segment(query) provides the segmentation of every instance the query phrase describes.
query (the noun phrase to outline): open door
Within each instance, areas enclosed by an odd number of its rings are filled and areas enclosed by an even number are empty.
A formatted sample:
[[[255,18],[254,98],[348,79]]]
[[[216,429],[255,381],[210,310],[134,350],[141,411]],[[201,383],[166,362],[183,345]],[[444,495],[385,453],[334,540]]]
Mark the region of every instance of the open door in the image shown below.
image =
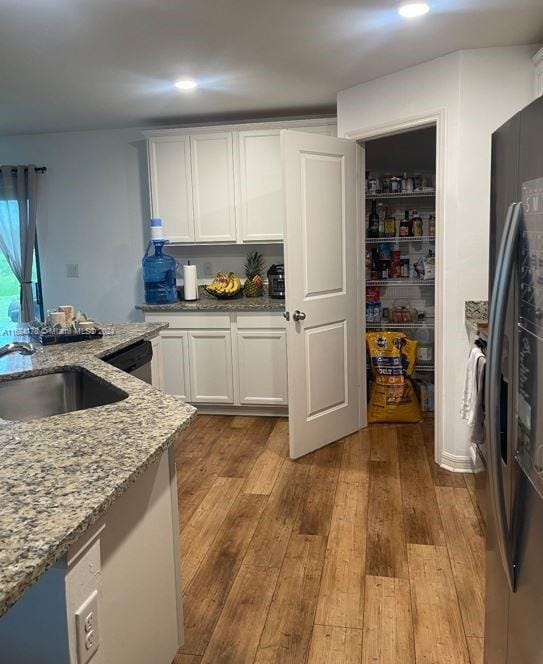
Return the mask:
[[[365,416],[361,409],[367,407],[361,399],[361,341],[362,337],[360,307],[360,243],[357,213],[357,179],[356,172],[357,146],[355,141],[284,129],[281,133],[285,211],[285,248],[289,413],[290,457],[297,458],[358,430]]]

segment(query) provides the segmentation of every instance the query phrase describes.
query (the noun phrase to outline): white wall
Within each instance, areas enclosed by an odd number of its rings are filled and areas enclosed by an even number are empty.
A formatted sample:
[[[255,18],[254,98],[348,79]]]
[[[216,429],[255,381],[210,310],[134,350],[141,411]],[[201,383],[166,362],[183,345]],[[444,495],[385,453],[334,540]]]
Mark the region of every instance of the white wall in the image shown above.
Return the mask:
[[[533,65],[530,58],[537,48],[530,46],[483,49],[457,52],[338,93],[338,136],[344,136],[356,132],[365,133],[388,124],[397,124],[413,118],[443,112],[444,122],[442,137],[445,149],[444,170],[444,215],[439,222],[443,240],[443,251],[439,257],[442,271],[442,326],[443,348],[441,358],[443,388],[442,392],[443,414],[438,427],[441,437],[437,444],[444,464],[460,469],[469,463],[467,432],[464,422],[459,418],[460,397],[464,378],[463,372],[469,347],[464,321],[464,300],[487,299],[488,240],[490,169],[490,135],[496,128],[533,99]]]
[[[47,173],[39,177],[42,194],[39,211],[38,234],[45,310],[67,303],[73,304],[98,321],[130,321],[142,319],[142,314],[133,308],[143,301],[141,262],[148,240],[149,204],[145,140],[140,129],[76,132],[0,137],[0,164],[34,164],[47,167]],[[283,245],[254,245],[256,246],[171,247],[166,250],[182,263],[189,259],[197,265],[200,282],[210,282],[204,275],[204,263],[211,262],[213,271],[234,271],[243,276],[245,258],[248,251],[259,250],[264,254],[265,270],[273,263],[283,261]],[[78,263],[80,278],[66,278],[66,263]]]
[[[245,275],[244,266],[248,252],[259,251],[263,257],[264,267],[262,275],[266,282],[266,272],[273,263],[284,263],[283,244],[280,244],[230,245],[206,246],[176,246],[168,247],[166,251],[174,257],[182,267],[189,259],[192,264],[197,266],[198,280],[200,284],[210,283],[217,272],[236,272],[242,279]],[[212,276],[206,276],[205,271],[206,263],[211,265]],[[182,284],[182,269],[180,269],[178,283]]]
[[[47,173],[40,178],[43,194],[39,211],[38,234],[45,307],[50,308],[71,302],[99,321],[124,321],[141,319],[133,306],[144,298],[141,277],[141,260],[145,247],[149,212],[145,142],[139,129],[0,137],[0,163],[7,164],[33,163],[47,167]],[[79,263],[80,278],[66,278],[66,263]]]

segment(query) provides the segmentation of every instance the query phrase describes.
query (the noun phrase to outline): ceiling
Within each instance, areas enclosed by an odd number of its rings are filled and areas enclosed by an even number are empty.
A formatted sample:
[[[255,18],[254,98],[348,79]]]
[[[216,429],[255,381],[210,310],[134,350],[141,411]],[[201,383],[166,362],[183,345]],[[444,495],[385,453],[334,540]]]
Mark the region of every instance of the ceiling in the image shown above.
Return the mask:
[[[543,42],[543,0],[429,0],[433,10],[425,17],[408,21],[397,16],[397,2],[389,0],[149,0],[2,0],[2,19],[0,23],[0,133],[9,134],[165,124],[199,120],[249,118],[334,112],[337,91],[462,48]],[[184,77],[196,78],[201,85],[195,92],[182,93],[171,82]]]

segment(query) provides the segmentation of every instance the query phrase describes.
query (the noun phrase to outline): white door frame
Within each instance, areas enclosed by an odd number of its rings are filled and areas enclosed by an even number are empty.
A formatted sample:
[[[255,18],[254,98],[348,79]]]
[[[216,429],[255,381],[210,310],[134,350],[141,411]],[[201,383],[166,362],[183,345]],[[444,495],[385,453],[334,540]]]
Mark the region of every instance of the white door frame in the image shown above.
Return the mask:
[[[421,115],[407,116],[392,122],[357,129],[342,133],[342,137],[354,139],[358,141],[369,140],[422,128],[429,125],[436,125],[436,216],[439,221],[436,228],[436,259],[437,263],[435,297],[436,308],[435,313],[435,341],[434,364],[435,378],[434,409],[435,421],[434,444],[434,458],[437,464],[442,465],[443,439],[443,411],[444,397],[443,368],[444,364],[443,349],[443,315],[444,297],[443,288],[444,266],[444,250],[443,241],[444,237],[445,213],[444,199],[445,185],[446,111],[442,108]],[[359,172],[359,183],[363,180]],[[362,329],[366,329],[364,323]]]

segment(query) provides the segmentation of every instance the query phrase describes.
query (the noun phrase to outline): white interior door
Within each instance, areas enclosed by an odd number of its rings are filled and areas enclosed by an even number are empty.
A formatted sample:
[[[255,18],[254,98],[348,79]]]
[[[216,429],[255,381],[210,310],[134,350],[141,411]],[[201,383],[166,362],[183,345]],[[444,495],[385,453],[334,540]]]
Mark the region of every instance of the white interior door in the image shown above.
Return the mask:
[[[281,132],[285,205],[285,231],[286,303],[290,318],[287,327],[290,456],[297,458],[355,431],[364,419],[361,385],[360,270],[360,240],[358,227],[356,170],[357,146],[354,141],[287,130]]]

